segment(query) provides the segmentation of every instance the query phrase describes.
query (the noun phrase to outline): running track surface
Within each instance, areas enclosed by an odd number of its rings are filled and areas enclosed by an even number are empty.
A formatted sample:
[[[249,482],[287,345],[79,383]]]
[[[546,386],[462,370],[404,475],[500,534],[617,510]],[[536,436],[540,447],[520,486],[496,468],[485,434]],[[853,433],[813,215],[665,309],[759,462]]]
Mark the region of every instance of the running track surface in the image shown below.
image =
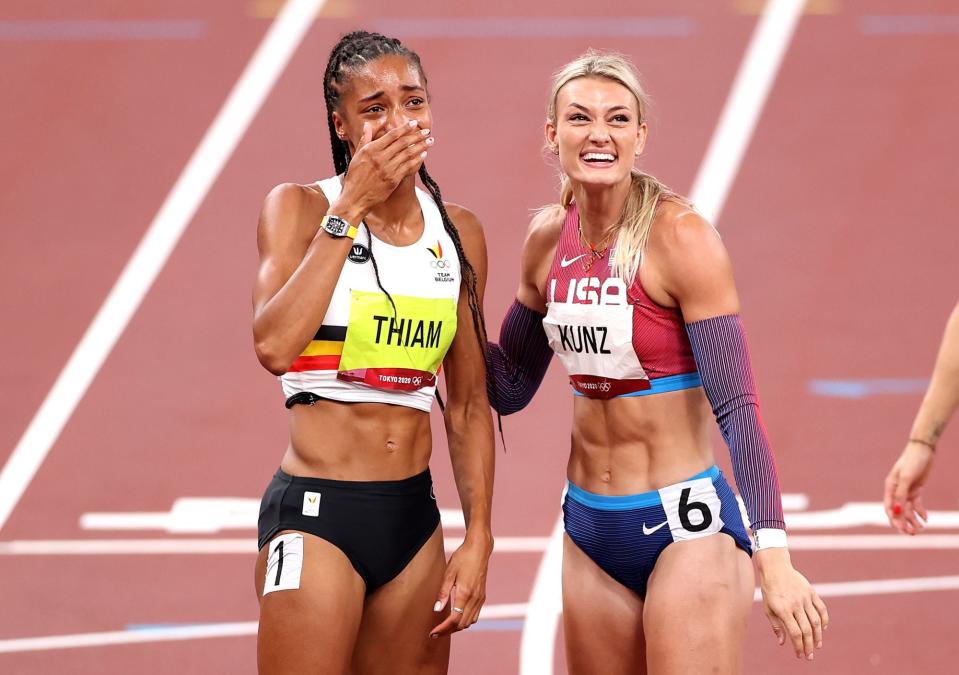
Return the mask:
[[[431,82],[437,143],[428,163],[447,198],[472,208],[485,224],[491,261],[486,307],[493,335],[516,287],[520,246],[531,209],[555,199],[555,167],[543,158],[541,127],[550,73],[590,45],[624,51],[636,61],[655,100],[643,168],[688,193],[763,5],[748,1],[618,3],[613,1],[536,3],[487,2],[482,11],[443,3],[330,0],[315,21],[0,533],[0,541],[199,538],[161,531],[92,531],[80,528],[80,515],[93,512],[166,512],[179,497],[259,497],[283,450],[286,428],[278,385],[256,362],[251,348],[249,292],[255,266],[254,224],[263,196],[276,182],[309,182],[331,173],[321,84],[326,55],[339,34],[357,26],[390,29],[420,52]],[[806,494],[810,511],[879,500],[883,476],[899,450],[920,396],[914,390],[846,399],[814,394],[809,381],[926,378],[947,313],[956,298],[953,149],[959,145],[959,98],[949,76],[959,66],[959,14],[949,1],[810,0],[792,39],[718,223],[732,255],[770,434],[776,448],[784,492]],[[63,1],[6,3],[0,11],[0,70],[6,104],[0,108],[5,150],[0,157],[0,346],[0,463],[6,461],[282,4],[265,0],[246,2],[86,3],[82,13]],[[0,555],[0,640],[117,631],[139,626],[248,622],[256,619],[250,554],[89,555]],[[952,673],[957,654],[952,607],[959,593],[949,590],[841,595],[828,600],[833,623],[814,664],[797,663],[788,650],[777,648],[758,603],[751,618],[746,659],[750,673]],[[548,537],[556,521],[568,446],[569,392],[556,365],[529,410],[504,422],[509,452],[498,452],[494,519],[496,538]],[[3,673],[253,673],[256,638],[246,636],[0,653]],[[818,584],[955,575],[959,553],[945,550],[794,550],[795,565]],[[454,637],[451,673],[517,673],[523,616],[517,615]],[[487,605],[527,604],[543,552],[496,553],[490,568]],[[78,40],[49,22],[80,19],[145,22],[177,33],[154,39],[125,35]],[[956,435],[945,437],[926,503],[935,510],[956,511]],[[438,500],[447,509],[457,505],[442,432],[438,432],[433,463]],[[857,527],[810,534],[888,534],[882,527]],[[250,527],[201,538],[254,538]],[[543,19],[564,19],[551,27],[566,37],[542,36]],[[565,673],[559,634],[553,672]],[[634,20],[592,22],[575,18],[628,16]],[[43,21],[24,39],[25,21]],[[717,457],[729,465],[717,435]]]

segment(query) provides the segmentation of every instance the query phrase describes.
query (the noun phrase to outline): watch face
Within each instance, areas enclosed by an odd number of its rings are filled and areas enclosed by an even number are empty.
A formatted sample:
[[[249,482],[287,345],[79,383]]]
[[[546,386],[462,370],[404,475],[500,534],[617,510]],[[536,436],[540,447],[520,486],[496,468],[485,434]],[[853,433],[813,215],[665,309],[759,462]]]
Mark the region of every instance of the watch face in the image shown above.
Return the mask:
[[[345,220],[337,217],[328,217],[326,221],[325,230],[332,235],[337,236],[343,236],[347,232],[348,226]]]

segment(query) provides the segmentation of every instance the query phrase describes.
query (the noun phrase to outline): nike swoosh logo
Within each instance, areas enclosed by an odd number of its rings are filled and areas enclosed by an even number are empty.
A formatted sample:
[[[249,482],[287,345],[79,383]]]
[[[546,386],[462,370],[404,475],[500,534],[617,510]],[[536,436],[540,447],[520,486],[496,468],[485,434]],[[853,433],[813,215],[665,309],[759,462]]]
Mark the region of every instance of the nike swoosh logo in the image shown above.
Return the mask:
[[[644,535],[648,536],[654,533],[665,525],[666,525],[668,521],[665,521],[652,528],[647,528],[647,527],[644,521],[642,529]]]
[[[566,259],[565,254],[561,261],[561,267],[564,268],[568,266],[581,258],[585,256],[585,254],[581,254],[569,260]]]

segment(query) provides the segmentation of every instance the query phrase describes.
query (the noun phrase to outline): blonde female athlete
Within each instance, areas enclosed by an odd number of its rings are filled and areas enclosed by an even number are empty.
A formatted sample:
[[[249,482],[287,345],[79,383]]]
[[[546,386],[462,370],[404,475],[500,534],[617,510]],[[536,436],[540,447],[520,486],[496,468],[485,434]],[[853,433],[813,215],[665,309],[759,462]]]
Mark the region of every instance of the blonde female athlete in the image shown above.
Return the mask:
[[[418,56],[399,42],[374,33],[354,32],[343,37],[330,54],[324,84],[336,176],[311,185],[281,185],[266,198],[258,231],[260,266],[254,292],[254,339],[259,362],[280,378],[290,416],[290,444],[261,502],[255,583],[260,602],[258,661],[261,673],[446,673],[450,633],[475,623],[485,598],[486,571],[491,550],[490,511],[493,474],[493,433],[485,391],[485,333],[480,312],[487,265],[482,229],[472,212],[445,202],[423,163],[434,136],[426,79]],[[440,364],[445,368],[448,398],[445,420],[454,473],[467,525],[465,542],[446,563],[440,520],[428,468],[431,449],[430,411]],[[429,192],[415,187],[417,173]]]
[[[565,178],[559,205],[543,210],[532,221],[523,251],[520,286],[491,357],[490,398],[503,415],[524,407],[539,385],[553,352],[569,371],[574,397],[571,447],[564,510],[563,598],[567,661],[570,673],[741,673],[747,619],[753,600],[752,553],[757,565],[766,613],[781,644],[789,637],[798,656],[812,659],[828,620],[826,608],[808,582],[789,562],[775,462],[762,425],[729,257],[716,231],[683,199],[632,166],[646,142],[646,96],[631,65],[620,56],[590,52],[561,69],[554,80],[545,129],[548,146],[558,157]],[[752,523],[753,541],[748,538],[735,496],[714,462],[711,438],[714,415],[728,443],[736,477]]]
[[[884,503],[886,512],[892,526],[900,532],[913,535],[921,531],[927,518],[927,513],[922,501],[921,490],[930,473],[937,444],[949,420],[959,405],[959,303],[949,316],[930,383],[915,419],[905,447],[886,478],[884,489]]]

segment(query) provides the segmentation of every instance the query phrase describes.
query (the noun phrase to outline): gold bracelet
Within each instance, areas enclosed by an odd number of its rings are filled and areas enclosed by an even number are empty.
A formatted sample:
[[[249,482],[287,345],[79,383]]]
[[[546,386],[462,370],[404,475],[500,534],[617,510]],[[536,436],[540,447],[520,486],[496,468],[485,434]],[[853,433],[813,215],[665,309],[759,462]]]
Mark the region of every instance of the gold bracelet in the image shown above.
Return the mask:
[[[926,446],[935,452],[936,448],[935,444],[922,439],[910,437],[908,440],[909,443],[915,443],[920,444]]]

